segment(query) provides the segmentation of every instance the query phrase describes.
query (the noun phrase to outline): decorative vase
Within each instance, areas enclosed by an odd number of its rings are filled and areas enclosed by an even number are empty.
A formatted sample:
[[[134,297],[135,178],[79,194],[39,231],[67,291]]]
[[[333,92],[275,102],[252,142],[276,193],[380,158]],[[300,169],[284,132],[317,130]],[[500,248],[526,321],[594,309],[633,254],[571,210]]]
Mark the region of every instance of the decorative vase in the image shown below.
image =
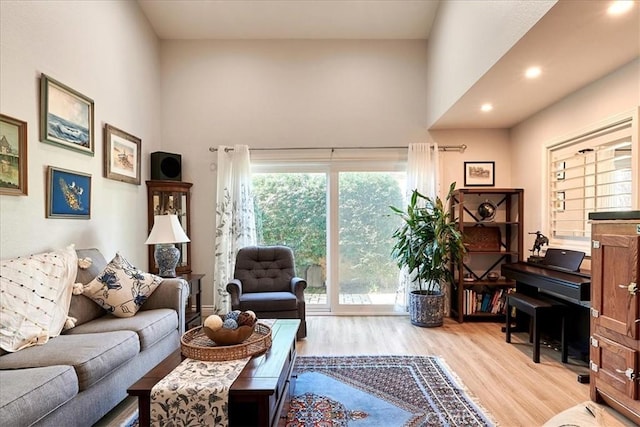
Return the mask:
[[[156,244],[155,253],[154,251],[155,258],[159,271],[158,275],[165,278],[172,278],[176,277],[176,268],[180,255],[179,249],[172,244]]]
[[[443,325],[444,311],[444,294],[428,294],[423,291],[412,291],[409,295],[409,308],[410,320],[413,325],[424,327],[437,327]]]

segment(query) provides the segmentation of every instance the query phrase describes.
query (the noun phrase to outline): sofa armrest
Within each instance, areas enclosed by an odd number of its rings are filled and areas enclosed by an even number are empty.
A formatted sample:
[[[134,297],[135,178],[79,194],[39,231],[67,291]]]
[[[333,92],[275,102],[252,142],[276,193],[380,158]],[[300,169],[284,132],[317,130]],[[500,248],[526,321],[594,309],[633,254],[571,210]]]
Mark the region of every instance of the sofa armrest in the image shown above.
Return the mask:
[[[293,277],[291,280],[291,292],[295,294],[298,301],[304,301],[304,290],[307,286],[307,281],[299,277]]]
[[[180,278],[172,278],[170,279],[164,279],[143,305],[140,310],[148,310],[162,308],[170,308],[175,310],[178,315],[179,328],[181,336],[185,331],[185,312],[187,300],[190,292],[188,282]]]
[[[226,289],[229,294],[230,294],[232,307],[236,307],[239,306],[239,299],[242,294],[242,282],[238,279],[231,279],[229,283],[227,284]]]

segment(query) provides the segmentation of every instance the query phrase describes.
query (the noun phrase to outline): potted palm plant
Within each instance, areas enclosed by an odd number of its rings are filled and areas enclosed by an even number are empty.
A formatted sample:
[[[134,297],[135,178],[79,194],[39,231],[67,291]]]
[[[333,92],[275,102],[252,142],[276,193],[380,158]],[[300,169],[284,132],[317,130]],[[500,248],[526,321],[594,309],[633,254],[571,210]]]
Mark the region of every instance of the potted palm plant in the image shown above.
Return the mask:
[[[406,270],[415,289],[409,293],[409,311],[412,324],[424,327],[434,327],[443,325],[444,309],[444,295],[442,291],[445,281],[451,282],[453,278],[450,264],[460,261],[465,252],[462,236],[447,207],[456,185],[455,181],[450,186],[445,202],[438,197],[434,199],[414,190],[406,210],[391,206],[392,211],[401,217],[404,222],[394,232],[395,243],[392,249],[392,256],[399,268]]]

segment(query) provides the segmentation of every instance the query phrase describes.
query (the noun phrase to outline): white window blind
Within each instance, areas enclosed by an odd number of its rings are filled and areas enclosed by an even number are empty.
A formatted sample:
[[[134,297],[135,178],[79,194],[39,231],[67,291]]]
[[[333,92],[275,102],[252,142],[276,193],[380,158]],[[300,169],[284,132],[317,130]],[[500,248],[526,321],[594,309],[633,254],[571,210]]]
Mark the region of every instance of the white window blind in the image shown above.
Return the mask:
[[[634,202],[632,192],[634,176],[637,180],[637,174],[633,170],[633,119],[629,117],[565,141],[548,148],[549,169],[549,219],[551,244],[568,247],[576,246],[583,248],[588,252],[590,237],[590,224],[587,216],[591,212],[632,210]]]

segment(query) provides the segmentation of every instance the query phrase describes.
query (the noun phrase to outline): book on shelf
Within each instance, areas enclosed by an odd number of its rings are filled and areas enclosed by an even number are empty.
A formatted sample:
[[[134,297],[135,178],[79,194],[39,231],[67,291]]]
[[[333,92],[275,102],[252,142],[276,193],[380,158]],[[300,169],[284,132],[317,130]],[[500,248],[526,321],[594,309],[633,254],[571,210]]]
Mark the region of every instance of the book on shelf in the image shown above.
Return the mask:
[[[464,289],[463,298],[463,315],[472,315],[477,313],[498,314],[504,314],[504,310],[507,290],[503,288],[497,288],[493,289],[489,288],[478,289],[470,288]]]

